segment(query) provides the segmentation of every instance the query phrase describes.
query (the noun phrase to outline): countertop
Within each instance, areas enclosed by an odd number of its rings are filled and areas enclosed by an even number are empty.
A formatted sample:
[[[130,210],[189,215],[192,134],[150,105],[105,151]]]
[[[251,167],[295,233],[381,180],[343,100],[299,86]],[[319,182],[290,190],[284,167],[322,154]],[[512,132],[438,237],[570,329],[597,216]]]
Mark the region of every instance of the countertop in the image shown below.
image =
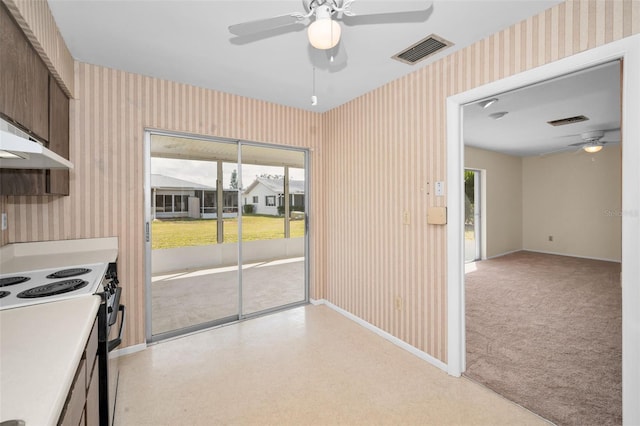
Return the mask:
[[[21,419],[28,425],[55,425],[61,413],[97,313],[100,302],[100,296],[89,296],[0,311],[0,420]]]
[[[69,267],[86,264],[106,262],[115,262],[118,255],[118,237],[99,238],[66,240],[7,244],[0,248],[0,274],[7,274],[31,270],[61,267]]]

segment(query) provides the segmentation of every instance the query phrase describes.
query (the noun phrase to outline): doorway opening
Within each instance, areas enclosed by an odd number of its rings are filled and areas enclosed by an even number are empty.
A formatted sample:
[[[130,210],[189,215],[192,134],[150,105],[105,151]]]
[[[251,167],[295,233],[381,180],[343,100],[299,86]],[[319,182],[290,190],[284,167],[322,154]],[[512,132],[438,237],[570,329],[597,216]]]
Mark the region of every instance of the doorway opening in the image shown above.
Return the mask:
[[[146,134],[147,159],[146,186],[147,316],[147,343],[308,303],[308,238],[307,234],[308,190],[308,154],[305,150],[239,141],[209,138],[150,130]]]
[[[466,166],[479,164],[491,174],[489,209],[492,241],[488,244],[493,258],[476,264],[465,276],[466,324],[466,376],[555,423],[621,423],[621,290],[620,286],[621,218],[604,215],[606,209],[621,209],[620,118],[620,61],[614,61],[534,85],[496,95],[491,100],[510,113],[500,120],[490,119],[496,111],[482,102],[464,106],[464,133],[471,146],[464,145]],[[593,135],[596,130],[602,137],[596,142],[582,140],[582,135]],[[580,120],[567,120],[563,117],[585,117]],[[597,152],[588,152],[584,148],[598,148]],[[599,356],[589,356],[594,350]]]
[[[623,59],[623,72],[625,76],[636,75],[640,70],[640,37],[634,36],[593,49],[451,97],[447,99],[448,132],[448,195],[449,211],[448,244],[448,328],[449,332],[448,372],[457,377],[465,370],[465,320],[464,271],[463,228],[464,207],[462,171],[464,167],[462,116],[463,105],[474,102],[516,89],[605,63],[617,59]],[[633,311],[632,302],[640,292],[637,278],[640,274],[640,269],[634,260],[640,252],[640,244],[637,239],[624,238],[630,231],[634,236],[640,232],[640,225],[634,212],[640,211],[640,191],[633,184],[639,177],[636,165],[640,160],[640,146],[635,142],[640,135],[640,124],[634,118],[640,111],[640,83],[631,78],[625,78],[622,83],[622,120],[621,132],[627,142],[622,156],[622,207],[621,211],[622,231],[622,269],[621,273],[622,291],[622,374],[624,378],[622,386],[622,406],[624,423],[640,421],[640,411],[633,399],[640,388],[640,381],[632,362],[640,355],[640,342],[637,335],[632,335],[633,325],[640,321],[640,314]]]

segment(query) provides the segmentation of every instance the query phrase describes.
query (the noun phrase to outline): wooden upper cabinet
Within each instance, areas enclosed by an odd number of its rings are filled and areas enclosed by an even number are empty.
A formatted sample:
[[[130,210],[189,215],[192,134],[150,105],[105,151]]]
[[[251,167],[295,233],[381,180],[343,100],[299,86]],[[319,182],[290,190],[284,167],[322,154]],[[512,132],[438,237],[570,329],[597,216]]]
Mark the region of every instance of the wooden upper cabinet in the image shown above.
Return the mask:
[[[6,120],[16,124],[42,142],[52,151],[65,158],[69,159],[69,100],[57,82],[50,74],[48,69],[13,18],[4,4],[0,1],[0,116]],[[69,170],[0,169],[0,195],[69,195]]]
[[[48,100],[49,82],[49,71],[20,28],[15,22],[4,4],[0,3],[0,113],[29,131],[38,139],[46,141],[49,139],[49,104]]]
[[[0,195],[69,195],[69,171],[56,169],[44,170],[2,169],[0,173]],[[52,76],[49,83],[49,93],[47,97],[49,102],[48,111],[49,115],[48,124],[49,141],[47,145],[49,149],[53,151],[67,159],[69,158],[69,100]]]

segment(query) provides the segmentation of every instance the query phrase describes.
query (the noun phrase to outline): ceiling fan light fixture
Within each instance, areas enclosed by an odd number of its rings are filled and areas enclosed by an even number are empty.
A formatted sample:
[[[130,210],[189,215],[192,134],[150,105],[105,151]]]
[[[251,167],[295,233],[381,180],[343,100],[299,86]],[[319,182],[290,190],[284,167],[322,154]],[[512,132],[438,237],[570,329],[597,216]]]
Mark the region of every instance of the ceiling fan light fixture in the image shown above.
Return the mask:
[[[504,111],[502,112],[498,112],[490,114],[488,116],[494,120],[499,120],[501,119],[509,113]]]
[[[308,38],[311,45],[315,48],[322,50],[330,49],[336,46],[340,40],[341,28],[339,24],[330,18],[321,18],[315,20],[308,28]]]
[[[602,145],[594,144],[590,144],[592,145],[587,145],[583,147],[583,150],[588,153],[596,153],[602,150],[603,146]]]

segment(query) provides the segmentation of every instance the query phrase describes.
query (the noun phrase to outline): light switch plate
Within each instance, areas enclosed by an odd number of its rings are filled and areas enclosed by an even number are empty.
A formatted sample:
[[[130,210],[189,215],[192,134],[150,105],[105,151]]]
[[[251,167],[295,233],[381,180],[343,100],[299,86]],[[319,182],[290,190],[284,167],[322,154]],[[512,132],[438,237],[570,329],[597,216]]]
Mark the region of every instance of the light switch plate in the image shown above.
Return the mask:
[[[444,196],[444,182],[442,181],[438,181],[436,182],[435,183],[435,195],[438,196]]]
[[[447,223],[447,207],[429,207],[427,211],[427,224],[443,225]]]

